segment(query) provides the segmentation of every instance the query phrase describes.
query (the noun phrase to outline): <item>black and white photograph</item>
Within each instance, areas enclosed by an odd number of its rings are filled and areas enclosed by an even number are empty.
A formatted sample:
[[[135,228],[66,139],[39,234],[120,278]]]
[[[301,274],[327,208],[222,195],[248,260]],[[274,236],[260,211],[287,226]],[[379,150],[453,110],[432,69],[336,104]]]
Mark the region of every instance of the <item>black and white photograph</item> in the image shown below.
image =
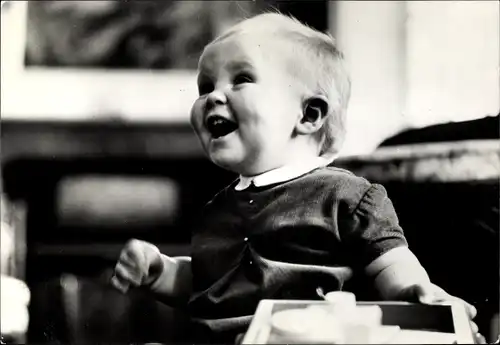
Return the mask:
[[[224,1],[139,0],[45,1],[1,1],[1,120],[0,124],[1,270],[1,344],[492,344],[500,342],[500,12],[497,0],[465,1],[232,0]]]

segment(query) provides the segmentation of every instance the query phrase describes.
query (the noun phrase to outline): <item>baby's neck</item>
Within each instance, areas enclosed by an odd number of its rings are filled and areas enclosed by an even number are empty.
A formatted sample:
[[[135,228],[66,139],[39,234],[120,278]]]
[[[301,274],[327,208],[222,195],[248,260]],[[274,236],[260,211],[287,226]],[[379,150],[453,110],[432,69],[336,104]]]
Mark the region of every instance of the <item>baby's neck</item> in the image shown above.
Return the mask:
[[[323,158],[317,155],[304,155],[306,156],[295,157],[291,159],[284,160],[277,164],[270,166],[266,169],[262,169],[259,173],[253,174],[239,174],[243,177],[250,178],[255,177],[271,171],[286,167],[297,167],[299,168],[304,165],[308,165],[314,161],[318,161]],[[324,158],[326,163],[327,159]]]
[[[299,166],[306,163],[320,158],[319,147],[306,142],[296,140],[294,141],[276,157],[270,158],[269,156],[266,162],[260,162],[261,164],[258,168],[253,166],[252,173],[244,173],[240,172],[240,176],[247,177],[254,177],[272,170],[278,169],[287,166]]]

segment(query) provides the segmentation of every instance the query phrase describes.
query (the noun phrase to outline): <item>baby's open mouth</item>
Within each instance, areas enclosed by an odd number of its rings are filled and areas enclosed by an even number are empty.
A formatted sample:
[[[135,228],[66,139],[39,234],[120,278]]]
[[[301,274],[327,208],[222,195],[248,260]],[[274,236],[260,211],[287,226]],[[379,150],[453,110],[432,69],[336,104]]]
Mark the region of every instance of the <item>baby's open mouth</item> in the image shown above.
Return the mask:
[[[213,138],[219,138],[224,136],[236,130],[238,127],[236,123],[218,115],[214,115],[207,118],[206,125],[208,130]]]

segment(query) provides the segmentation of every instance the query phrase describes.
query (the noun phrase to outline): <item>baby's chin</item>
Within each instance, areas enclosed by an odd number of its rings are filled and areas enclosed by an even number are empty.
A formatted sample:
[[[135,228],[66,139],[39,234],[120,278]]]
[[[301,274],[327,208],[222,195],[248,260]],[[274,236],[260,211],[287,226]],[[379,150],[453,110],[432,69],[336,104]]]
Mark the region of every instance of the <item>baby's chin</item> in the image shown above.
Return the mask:
[[[216,165],[224,169],[232,172],[238,174],[242,174],[242,164],[242,160],[235,157],[228,157],[223,154],[219,153],[209,153],[208,155],[210,160]]]
[[[255,176],[265,171],[260,171],[257,165],[253,164],[249,164],[248,162],[243,159],[237,159],[234,157],[231,158],[212,155],[209,157],[212,162],[218,166],[228,171],[230,171],[236,174],[244,176]]]
[[[265,159],[265,156],[256,154],[255,152],[246,150],[243,145],[242,147],[236,143],[232,143],[235,145],[223,145],[219,146],[217,145],[213,146],[209,145],[205,146],[208,157],[214,164],[224,169],[243,176],[255,176],[272,169],[276,167],[276,159]]]

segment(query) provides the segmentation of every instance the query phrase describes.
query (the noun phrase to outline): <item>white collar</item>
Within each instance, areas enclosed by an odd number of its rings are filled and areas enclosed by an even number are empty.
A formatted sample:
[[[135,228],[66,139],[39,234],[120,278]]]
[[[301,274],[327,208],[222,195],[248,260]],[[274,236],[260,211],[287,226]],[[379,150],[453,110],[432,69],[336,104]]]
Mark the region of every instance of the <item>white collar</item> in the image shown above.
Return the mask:
[[[277,183],[288,181],[305,174],[317,168],[326,166],[333,161],[322,157],[315,157],[312,159],[303,161],[299,164],[287,165],[266,172],[252,177],[245,177],[240,175],[238,184],[235,186],[235,190],[240,191],[250,187],[251,183],[258,187],[265,186]]]

